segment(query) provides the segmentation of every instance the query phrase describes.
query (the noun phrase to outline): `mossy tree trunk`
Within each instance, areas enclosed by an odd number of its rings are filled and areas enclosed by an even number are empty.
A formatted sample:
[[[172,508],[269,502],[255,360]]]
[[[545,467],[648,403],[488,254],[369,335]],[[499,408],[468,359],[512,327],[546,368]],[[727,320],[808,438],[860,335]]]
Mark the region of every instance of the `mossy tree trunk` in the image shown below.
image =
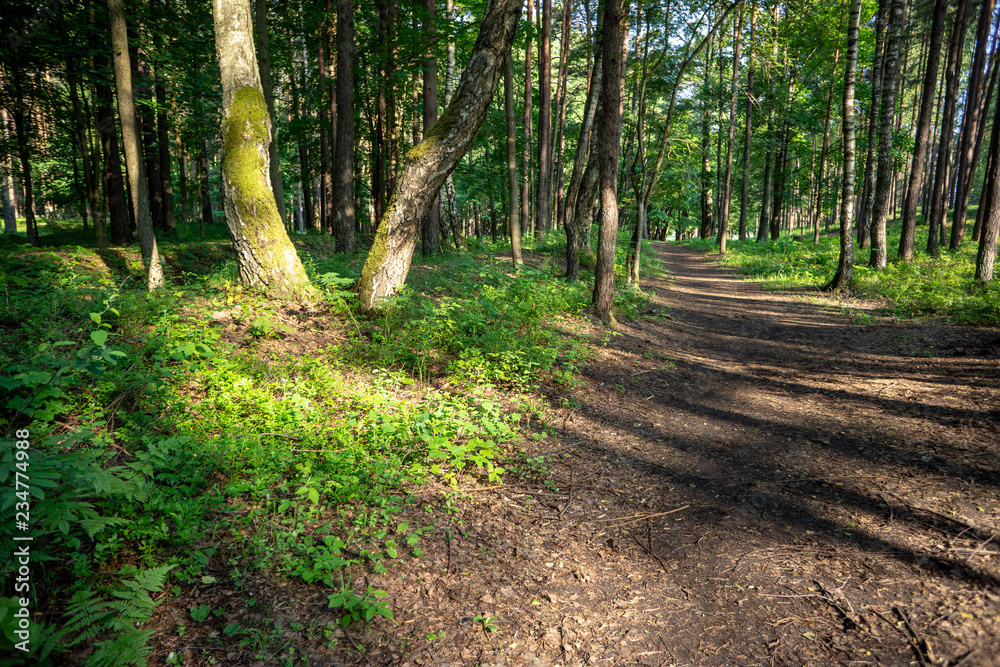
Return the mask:
[[[117,100],[126,162],[126,169],[132,195],[132,204],[142,257],[147,271],[147,286],[150,291],[163,286],[164,282],[151,216],[148,184],[140,146],[139,128],[136,115],[131,66],[128,48],[128,39],[123,0],[108,0],[110,18]]]
[[[361,309],[367,311],[377,308],[381,299],[391,297],[404,282],[409,269],[419,230],[419,224],[436,198],[445,180],[468,150],[486,115],[511,46],[523,3],[518,0],[489,0],[470,59],[451,103],[421,142],[407,154],[389,207],[380,223],[358,284]]]
[[[519,197],[516,161],[516,123],[514,114],[512,57],[508,57],[505,62],[504,71],[504,101],[507,135],[508,208],[508,227],[511,240],[512,260],[515,270],[523,264],[519,212]]]
[[[249,0],[213,0],[213,15],[223,94],[222,143],[223,196],[227,223],[237,256],[241,283],[248,285],[264,285],[271,295],[285,298],[300,299],[308,297],[310,290],[304,268],[282,224],[271,185],[268,147],[271,135],[270,118],[262,90],[252,36]]]

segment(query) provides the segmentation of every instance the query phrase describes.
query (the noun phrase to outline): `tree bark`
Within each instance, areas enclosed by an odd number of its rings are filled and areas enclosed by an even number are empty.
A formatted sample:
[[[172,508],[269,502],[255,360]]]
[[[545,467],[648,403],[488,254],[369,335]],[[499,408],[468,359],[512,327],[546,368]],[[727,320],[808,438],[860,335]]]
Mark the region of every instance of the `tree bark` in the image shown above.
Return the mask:
[[[148,191],[150,212],[154,228],[163,231],[167,230],[163,212],[163,194],[158,141],[156,125],[155,102],[150,67],[146,60],[146,54],[137,52],[135,88],[139,104],[137,110],[141,125],[141,140]]]
[[[275,135],[276,121],[273,88],[273,82],[270,61],[270,54],[268,30],[268,7],[267,0],[255,0],[255,37],[259,71],[264,95],[271,121],[271,135],[268,147],[269,153],[269,165],[271,182],[279,215],[283,221],[287,220],[287,214],[283,179],[280,167],[280,159]]]
[[[823,184],[824,180],[826,159],[829,149],[829,131],[831,118],[834,89],[834,77],[836,73],[839,59],[839,47],[836,52],[833,67],[834,74],[831,78],[831,83],[828,95],[828,102],[823,124],[823,137],[818,168],[815,211],[813,223],[813,243],[818,245],[820,237],[820,219],[822,215],[822,198],[824,190]]]
[[[1000,104],[998,104],[994,114],[989,151],[989,167],[985,183],[983,201],[980,202],[980,208],[983,212],[983,220],[977,255],[975,278],[976,282],[985,283],[993,280],[1000,227],[1000,178],[997,178],[997,172],[1000,167]]]
[[[438,119],[437,102],[437,59],[432,57],[427,57],[422,61],[423,76],[422,81],[423,115],[423,131],[425,135]],[[437,254],[440,250],[440,219],[439,212],[440,208],[436,199],[429,208],[422,224],[422,250],[424,255]],[[423,7],[425,11],[423,30],[425,43],[429,50],[436,37],[436,0],[423,0]],[[338,0],[338,2],[350,2],[350,0]]]
[[[361,311],[369,311],[378,307],[380,301],[395,294],[406,278],[417,238],[419,221],[424,217],[446,179],[467,151],[484,120],[498,82],[513,39],[523,3],[516,0],[490,0],[485,9],[484,16],[470,59],[457,89],[455,98],[434,126],[426,133],[422,142],[408,153],[391,203],[381,223],[362,271],[358,286]]]
[[[976,158],[976,138],[981,116],[989,111],[982,108],[982,102],[986,86],[986,78],[985,73],[988,56],[987,50],[995,0],[981,0],[973,59],[967,93],[958,152],[959,162],[957,166],[955,193],[955,205],[951,230],[949,248],[957,249],[965,237],[969,198],[971,192],[973,171]]]
[[[848,25],[848,41],[845,59],[845,82],[843,96],[842,120],[843,158],[843,175],[840,208],[840,252],[837,272],[831,281],[823,288],[827,291],[843,291],[849,288],[853,277],[854,243],[852,224],[854,216],[856,146],[855,135],[855,91],[861,6],[861,0],[852,0]]]
[[[336,243],[337,251],[350,254],[357,253],[354,177],[355,112],[354,101],[355,29],[353,11],[354,3],[350,0],[337,0],[337,33],[336,136],[335,155],[336,173],[333,185]]]
[[[744,148],[742,174],[739,229],[739,241],[745,241],[747,237],[747,211],[748,205],[752,132],[754,89],[754,60],[756,41],[756,31],[757,23],[756,12],[757,6],[754,2],[751,6],[751,31],[748,58],[748,65],[745,122]]]
[[[733,150],[735,142],[736,110],[738,88],[737,88],[740,46],[744,15],[744,4],[741,3],[740,13],[734,33],[732,74],[730,83],[731,91],[730,99],[729,122],[726,162],[726,167],[721,196],[722,197],[718,241],[720,254],[725,254],[729,231],[729,221],[731,198],[733,162]]]
[[[927,250],[931,255],[937,255],[939,246],[939,236],[943,236],[947,217],[948,199],[951,190],[949,182],[952,153],[951,149],[957,102],[959,78],[961,73],[962,57],[966,27],[967,0],[958,0],[949,46],[945,77],[946,81],[944,107],[941,124],[941,132],[929,220],[929,232]]]
[[[935,90],[938,80],[938,72],[945,15],[948,4],[947,0],[935,0],[930,36],[929,48],[918,116],[910,177],[904,201],[902,227],[898,255],[901,260],[909,262],[914,258],[914,243],[918,202],[923,187],[930,143],[931,127],[933,118]]]
[[[875,49],[871,71],[871,80],[872,92],[868,115],[867,149],[863,181],[861,202],[858,208],[857,223],[857,230],[859,247],[866,248],[870,246],[875,166],[877,157],[879,105],[880,101],[884,66],[884,36],[889,0],[879,0],[876,19],[875,38]]]
[[[157,105],[157,137],[159,165],[159,173],[161,181],[162,205],[162,215],[166,231],[172,233],[176,232],[176,223],[174,214],[173,193],[169,149],[169,131],[166,110],[166,96],[165,87],[158,70],[155,77],[155,93]]]
[[[890,191],[893,172],[892,153],[893,123],[896,106],[897,88],[899,77],[899,60],[907,0],[892,0],[887,33],[884,80],[881,100],[878,161],[878,168],[874,193],[871,253],[869,265],[878,271],[886,266],[887,260],[886,237],[890,203]]]
[[[128,42],[123,0],[108,0],[117,96],[127,170],[133,201],[133,213],[135,217],[141,253],[147,272],[147,288],[152,291],[165,285],[150,210],[148,187],[141,150],[133,92],[131,66],[128,50]]]
[[[597,130],[597,142],[595,147],[600,167],[601,214],[593,299],[595,314],[610,327],[615,325],[613,310],[615,253],[619,215],[617,197],[618,168],[622,118],[621,101],[621,58],[623,10],[621,0],[605,0],[602,45],[602,112]]]
[[[558,71],[558,93],[557,97],[558,123],[555,141],[554,160],[554,217],[556,227],[565,224],[565,209],[563,205],[564,187],[565,122],[569,97],[568,92],[568,58],[571,38],[570,23],[572,4],[572,0],[563,0],[562,28],[560,42],[560,65]]]
[[[524,79],[525,83],[523,124],[525,135],[522,157],[522,172],[524,176],[521,193],[521,225],[522,233],[532,229],[531,180],[531,148],[533,131],[532,126],[532,98],[531,71],[533,41],[530,37],[526,40],[525,63],[525,72]],[[532,24],[534,20],[532,0],[527,0],[528,12],[528,26]]]
[[[336,217],[333,196],[331,146],[336,140],[334,128],[337,122],[336,114],[330,115],[330,109],[335,105],[327,101],[335,96],[333,84],[332,62],[334,57],[330,40],[329,30],[331,6],[331,0],[326,0],[326,12],[317,33],[317,62],[319,75],[320,95],[318,116],[320,133],[320,189],[319,193],[320,227],[323,234],[334,234],[334,221]]]
[[[523,264],[520,234],[518,182],[517,178],[516,133],[516,125],[513,96],[513,56],[512,51],[505,60],[504,73],[504,101],[507,133],[506,142],[506,148],[508,184],[508,226],[511,242],[512,260],[515,270]]]
[[[984,113],[988,113],[990,108],[993,95],[997,86],[998,73],[1000,75],[1000,67],[997,67],[997,61],[996,57],[997,51],[995,47],[991,66],[990,81],[985,100],[983,105]],[[977,213],[972,236],[972,241],[979,242],[983,221],[982,213],[985,208],[981,205],[977,207]],[[986,123],[984,122],[979,125],[977,132],[975,154],[978,154],[985,132]],[[984,201],[987,183],[984,180],[983,186],[980,192],[980,202]],[[992,153],[988,153],[985,160],[987,172],[988,173]]]
[[[107,229],[100,202],[100,193],[96,175],[92,169],[85,117],[82,108],[77,90],[77,73],[72,56],[67,63],[67,76],[69,80],[70,96],[74,119],[74,126],[78,148],[81,156],[87,203],[92,218],[94,222],[95,240],[99,247],[108,247]]]
[[[264,285],[272,296],[301,300],[310,294],[307,276],[279,216],[270,180],[268,144],[271,135],[270,118],[261,86],[252,38],[249,0],[213,0],[213,19],[215,28],[216,50],[222,82],[222,155],[223,189],[226,217],[237,258],[241,282],[247,286]]]
[[[542,0],[541,37],[539,52],[539,99],[538,122],[538,172],[536,206],[537,221],[536,226],[540,232],[546,233],[552,226],[551,213],[552,179],[551,130],[552,93],[551,88],[551,44],[552,0]]]

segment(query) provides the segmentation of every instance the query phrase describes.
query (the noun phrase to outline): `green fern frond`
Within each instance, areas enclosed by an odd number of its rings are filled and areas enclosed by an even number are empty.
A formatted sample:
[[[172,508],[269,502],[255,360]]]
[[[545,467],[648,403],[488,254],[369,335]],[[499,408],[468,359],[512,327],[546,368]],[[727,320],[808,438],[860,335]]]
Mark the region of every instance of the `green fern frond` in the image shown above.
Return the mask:
[[[128,665],[138,667],[146,667],[152,649],[146,645],[153,634],[153,630],[133,630],[110,640],[97,642],[95,651],[85,662],[87,667],[120,667]]]
[[[106,600],[98,596],[92,591],[86,590],[75,593],[69,604],[65,615],[68,619],[62,630],[63,634],[70,635],[79,632],[67,645],[74,646],[88,641],[108,627],[113,617]]]

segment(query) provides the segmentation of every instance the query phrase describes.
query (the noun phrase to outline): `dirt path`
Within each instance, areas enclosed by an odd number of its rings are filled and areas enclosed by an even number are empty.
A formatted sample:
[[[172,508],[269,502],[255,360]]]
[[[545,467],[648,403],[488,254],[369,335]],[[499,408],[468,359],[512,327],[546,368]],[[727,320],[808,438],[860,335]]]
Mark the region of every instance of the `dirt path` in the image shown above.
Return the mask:
[[[389,592],[400,626],[371,627],[366,657],[337,650],[329,664],[684,665],[989,665],[1000,653],[1000,411],[1000,336],[997,331],[921,323],[853,324],[832,305],[816,305],[799,296],[770,293],[730,275],[699,254],[666,244],[658,248],[674,280],[643,285],[671,315],[623,327],[583,374],[587,384],[554,396],[560,438],[546,462],[534,461],[538,474],[470,493],[428,541],[424,568],[372,581]],[[497,617],[490,632],[476,616]]]

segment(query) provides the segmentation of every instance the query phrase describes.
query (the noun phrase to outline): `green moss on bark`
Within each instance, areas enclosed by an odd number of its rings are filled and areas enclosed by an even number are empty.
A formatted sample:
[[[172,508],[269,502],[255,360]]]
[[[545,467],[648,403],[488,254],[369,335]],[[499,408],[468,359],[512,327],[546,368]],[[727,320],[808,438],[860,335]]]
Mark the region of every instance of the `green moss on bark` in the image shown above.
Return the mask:
[[[266,146],[269,139],[269,116],[262,92],[253,86],[243,86],[234,91],[228,115],[223,126],[223,173],[230,183],[241,223],[250,234],[272,222],[277,215],[277,210],[273,195],[262,175],[265,167],[261,147]]]

